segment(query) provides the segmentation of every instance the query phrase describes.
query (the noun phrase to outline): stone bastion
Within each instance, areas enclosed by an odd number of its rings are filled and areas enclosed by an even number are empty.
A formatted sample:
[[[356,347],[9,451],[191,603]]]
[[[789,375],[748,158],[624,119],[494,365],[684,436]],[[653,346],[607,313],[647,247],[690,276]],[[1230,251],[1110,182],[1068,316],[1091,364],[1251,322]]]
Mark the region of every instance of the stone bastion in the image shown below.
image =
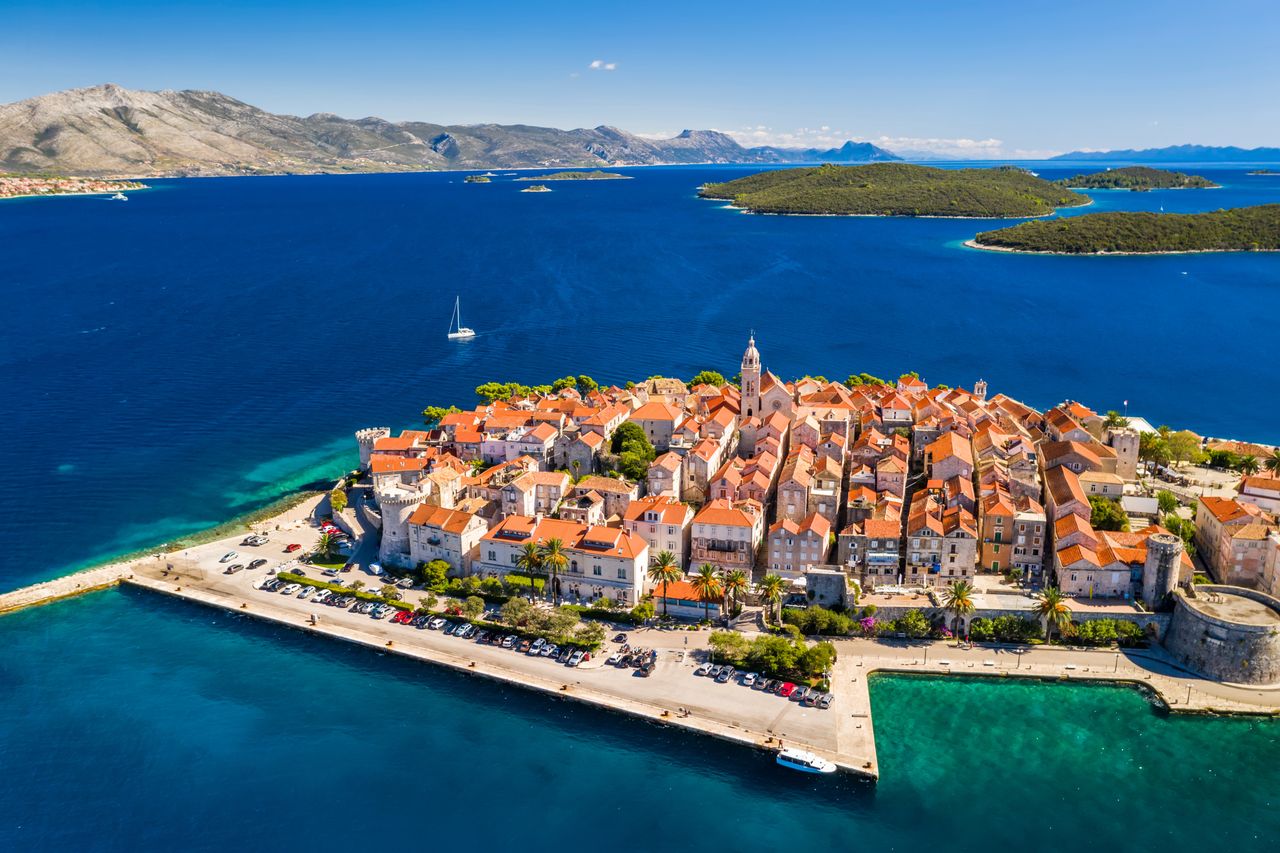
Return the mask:
[[[1189,594],[1181,588],[1174,592],[1174,612],[1163,642],[1168,651],[1183,664],[1213,679],[1232,683],[1266,685],[1280,683],[1280,600],[1259,591],[1235,586],[1204,584],[1195,586]]]

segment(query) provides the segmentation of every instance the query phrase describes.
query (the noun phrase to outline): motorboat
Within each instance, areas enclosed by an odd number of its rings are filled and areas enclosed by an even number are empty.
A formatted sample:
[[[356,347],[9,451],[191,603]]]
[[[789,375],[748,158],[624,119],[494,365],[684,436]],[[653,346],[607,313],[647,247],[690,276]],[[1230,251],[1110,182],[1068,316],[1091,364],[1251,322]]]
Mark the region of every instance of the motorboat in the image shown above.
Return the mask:
[[[820,757],[811,752],[792,748],[785,748],[777,752],[776,761],[780,766],[806,773],[834,773],[837,768],[835,764]]]

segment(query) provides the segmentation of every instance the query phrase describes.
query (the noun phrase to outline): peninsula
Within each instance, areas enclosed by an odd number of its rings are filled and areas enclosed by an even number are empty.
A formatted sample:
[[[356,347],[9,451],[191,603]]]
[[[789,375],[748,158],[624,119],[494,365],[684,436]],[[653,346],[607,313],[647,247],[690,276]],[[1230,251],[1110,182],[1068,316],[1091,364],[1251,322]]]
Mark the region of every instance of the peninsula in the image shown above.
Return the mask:
[[[631,179],[632,176],[616,173],[594,170],[590,171],[567,171],[544,175],[517,177],[516,181],[579,181],[604,180]]]
[[[767,370],[752,337],[733,382],[714,370],[603,387],[585,374],[537,386],[487,381],[471,409],[428,407],[423,429],[364,428],[354,434],[360,465],[331,488],[229,535],[0,594],[0,614],[123,583],[228,611],[772,752],[801,749],[853,775],[879,776],[867,677],[876,671],[1134,684],[1174,711],[1273,714],[1279,708],[1280,678],[1280,575],[1280,478],[1280,451],[1236,445],[1221,461],[1244,473],[1231,497],[1156,489],[1151,472],[1206,456],[1196,435],[1162,428],[1141,433],[1125,417],[1068,400],[1043,412],[975,381],[971,389],[930,386],[913,372],[888,381],[860,372],[840,381],[808,376],[786,381]],[[1197,545],[1213,583],[1189,557]]]
[[[859,166],[824,165],[819,167],[767,171],[727,182],[707,184],[698,189],[702,198],[730,200],[734,206],[753,213],[829,215],[962,217],[967,218],[1012,218],[1050,215],[1056,208],[1088,205],[1088,198],[1014,167],[947,169],[899,163],[882,163]]]
[[[1096,189],[1122,189],[1134,191],[1163,189],[1219,188],[1219,185],[1203,177],[1142,166],[1129,166],[1091,174],[1082,174],[1055,182],[1061,186],[1071,188]]]
[[[146,189],[147,185],[135,181],[109,180],[75,177],[8,175],[0,174],[0,199],[66,195],[112,194],[133,190]]]
[[[1036,253],[1076,254],[1148,254],[1194,252],[1280,251],[1280,204],[1258,206],[1191,214],[1139,212],[1108,212],[1022,223],[1007,228],[979,233],[967,244],[977,248]]]

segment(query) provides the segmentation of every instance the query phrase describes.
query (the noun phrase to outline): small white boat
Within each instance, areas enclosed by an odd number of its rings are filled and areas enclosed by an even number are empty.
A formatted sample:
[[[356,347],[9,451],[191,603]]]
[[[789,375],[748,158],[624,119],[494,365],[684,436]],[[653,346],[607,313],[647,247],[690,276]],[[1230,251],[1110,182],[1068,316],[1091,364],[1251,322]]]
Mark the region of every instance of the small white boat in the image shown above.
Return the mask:
[[[127,201],[128,197],[120,192],[118,192],[111,196],[111,200]]]
[[[777,752],[776,761],[780,766],[806,773],[834,773],[837,768],[835,764],[819,757],[810,752],[793,748],[785,748]]]
[[[459,297],[455,297],[455,308],[451,319],[449,331],[447,337],[451,339],[473,338],[476,334],[474,330],[468,327],[464,327],[460,325],[460,306]]]

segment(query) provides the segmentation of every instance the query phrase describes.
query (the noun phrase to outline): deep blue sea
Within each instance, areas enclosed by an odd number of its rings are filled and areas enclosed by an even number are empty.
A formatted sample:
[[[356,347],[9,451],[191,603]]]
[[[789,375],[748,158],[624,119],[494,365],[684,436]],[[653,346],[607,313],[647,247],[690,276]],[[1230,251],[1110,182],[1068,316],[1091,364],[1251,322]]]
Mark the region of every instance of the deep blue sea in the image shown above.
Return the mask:
[[[552,194],[522,194],[509,176],[475,186],[452,174],[159,180],[125,204],[92,197],[0,202],[0,377],[8,403],[0,425],[1,590],[213,525],[354,464],[353,430],[366,425],[412,426],[425,404],[472,403],[471,388],[489,379],[536,382],[584,372],[606,382],[714,368],[732,376],[751,328],[768,367],[779,375],[920,372],[928,382],[970,385],[976,378],[1039,407],[1070,397],[1208,434],[1280,442],[1280,400],[1272,360],[1280,302],[1280,256],[1231,254],[1097,258],[1019,256],[965,249],[961,242],[1001,221],[748,216],[694,197],[697,184],[747,174],[750,168],[628,169],[634,180],[554,184]],[[605,849],[811,846],[986,850],[1033,844],[1044,849],[1260,849],[1277,835],[1280,748],[1276,724],[1159,718],[1135,693],[1028,686],[882,680],[873,690],[884,779],[877,788],[794,779],[747,752],[143,595],[119,590],[0,619],[0,850],[345,849],[414,842],[548,849],[569,831]],[[1192,211],[1280,201],[1280,179],[1199,166],[1222,190],[1095,193],[1089,208]],[[477,339],[450,343],[444,336],[455,294]],[[1069,164],[1033,165],[1047,179],[1077,173]]]

